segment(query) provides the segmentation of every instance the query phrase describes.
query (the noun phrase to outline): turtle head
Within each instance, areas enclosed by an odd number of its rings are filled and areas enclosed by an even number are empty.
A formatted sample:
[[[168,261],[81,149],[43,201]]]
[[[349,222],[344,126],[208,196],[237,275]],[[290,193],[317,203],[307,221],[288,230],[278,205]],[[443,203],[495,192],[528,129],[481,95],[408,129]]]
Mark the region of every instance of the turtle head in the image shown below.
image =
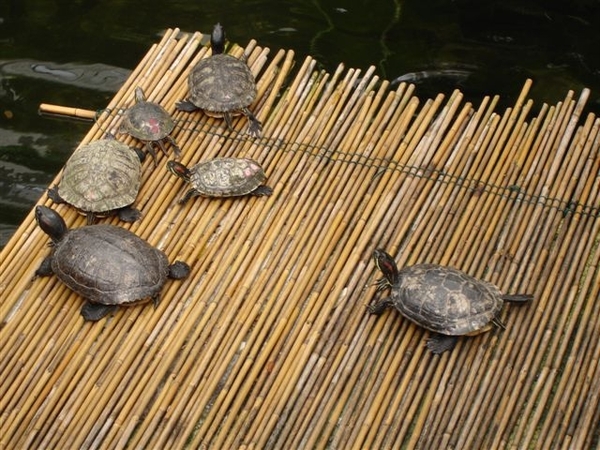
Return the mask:
[[[45,206],[40,205],[35,208],[35,215],[36,221],[40,227],[52,240],[55,243],[59,242],[64,236],[67,233],[68,229],[64,220],[57,212]]]
[[[382,271],[384,277],[381,281],[380,285],[394,285],[398,283],[399,279],[399,275],[397,266],[392,256],[382,249],[376,249],[373,254],[374,260],[376,265],[378,269]]]
[[[142,88],[139,86],[137,87],[136,88],[134,94],[136,103],[142,102],[146,101],[146,97],[144,92]]]
[[[225,33],[223,28],[219,22],[214,27],[211,36],[211,47],[213,55],[223,53],[225,49]]]
[[[173,174],[178,177],[182,178],[184,181],[188,182],[190,181],[191,173],[189,169],[184,165],[176,161],[172,160],[167,162],[167,169]]]

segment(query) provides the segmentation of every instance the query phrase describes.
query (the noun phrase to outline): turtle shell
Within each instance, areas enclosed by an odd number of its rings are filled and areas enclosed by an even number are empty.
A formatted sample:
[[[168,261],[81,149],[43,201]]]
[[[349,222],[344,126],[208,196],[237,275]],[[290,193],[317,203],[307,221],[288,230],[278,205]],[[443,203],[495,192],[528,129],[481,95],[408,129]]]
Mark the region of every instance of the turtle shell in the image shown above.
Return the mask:
[[[253,75],[246,62],[227,54],[215,54],[198,62],[191,72],[188,79],[190,92],[189,99],[194,105],[208,113],[214,113],[232,112],[247,107],[255,100],[257,93],[256,83]]]
[[[175,123],[167,111],[160,105],[152,102],[144,101],[139,101],[126,110],[123,116],[123,120],[121,126],[121,131],[125,132],[140,140],[151,141],[160,141],[171,133],[174,129]]]
[[[113,139],[101,139],[82,146],[76,150],[66,163],[61,180],[58,186],[58,194],[68,203],[85,212],[104,213],[130,205],[134,202],[139,190],[141,177],[141,163],[137,154],[125,144]]]
[[[503,306],[502,295],[499,289],[492,284],[475,278],[455,268],[430,264],[419,264],[402,269],[399,273],[399,280],[392,288],[392,297],[394,304],[401,314],[418,325],[437,333],[448,335],[463,335],[476,334],[487,330],[490,323],[499,313]]]
[[[147,301],[158,295],[169,274],[169,263],[165,254],[128,230],[114,225],[98,224],[69,230],[61,240],[55,244],[51,265],[54,273],[71,289],[92,302],[108,305],[121,305]]]
[[[266,180],[266,176],[261,166],[254,160],[247,158],[215,158],[195,165],[191,170],[190,182],[192,186],[201,195],[216,197],[239,196],[248,194],[253,191]]]

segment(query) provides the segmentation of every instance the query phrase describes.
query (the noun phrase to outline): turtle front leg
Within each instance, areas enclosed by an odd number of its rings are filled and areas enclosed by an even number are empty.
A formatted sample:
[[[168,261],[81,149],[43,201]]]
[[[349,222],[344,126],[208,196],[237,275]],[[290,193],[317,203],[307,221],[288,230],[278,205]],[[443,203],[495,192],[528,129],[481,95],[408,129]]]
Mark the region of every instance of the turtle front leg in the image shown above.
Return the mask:
[[[153,159],[154,163],[154,165],[156,168],[158,164],[157,161],[157,156],[155,151],[152,145],[152,142],[148,141],[145,141],[145,147],[146,149]]]
[[[232,131],[234,130],[232,118],[230,113],[226,111],[222,115],[224,119],[229,130]]]
[[[262,125],[260,121],[256,118],[248,108],[244,108],[240,111],[248,118],[249,122],[247,133],[255,138],[260,138],[262,130]]]
[[[393,301],[389,298],[387,298],[379,301],[373,304],[367,306],[367,309],[370,315],[379,315],[383,313],[386,309],[393,306],[394,305]]]
[[[54,203],[58,204],[65,203],[65,201],[60,195],[58,191],[58,187],[59,186],[55,185],[51,188],[47,190],[47,195]]]
[[[387,277],[383,277],[379,279],[374,283],[377,286],[376,291],[381,291],[392,287],[392,284]]]
[[[184,204],[189,200],[194,197],[198,196],[200,194],[195,189],[192,189],[188,190],[182,199],[178,201],[178,203],[183,205]]]
[[[52,256],[47,256],[42,262],[41,264],[35,272],[34,277],[34,279],[38,277],[50,276],[54,273],[52,269],[51,263],[52,261]]]
[[[173,148],[175,155],[178,159],[181,155],[181,150],[179,146],[178,146],[176,142],[172,137],[168,135],[162,140],[165,140],[169,142]]]

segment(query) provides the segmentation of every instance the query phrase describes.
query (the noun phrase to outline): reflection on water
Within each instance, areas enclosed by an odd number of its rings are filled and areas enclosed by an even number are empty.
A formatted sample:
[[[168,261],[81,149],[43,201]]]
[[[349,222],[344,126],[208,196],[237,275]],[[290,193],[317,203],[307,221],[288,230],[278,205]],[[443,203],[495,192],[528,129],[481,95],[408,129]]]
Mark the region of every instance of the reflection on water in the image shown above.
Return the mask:
[[[596,0],[573,0],[569,2],[544,2],[537,0],[375,0],[369,2],[329,0],[232,0],[225,2],[214,0],[181,0],[166,3],[155,0],[134,0],[107,2],[52,0],[10,0],[0,4],[0,245],[4,244],[88,130],[89,123],[38,115],[39,103],[46,103],[95,110],[104,108],[152,44],[158,41],[165,28],[178,27],[185,31],[209,31],[216,22],[224,23],[230,40],[244,46],[251,38],[272,50],[293,49],[300,63],[307,54],[315,57],[323,69],[332,73],[341,61],[348,69],[375,66],[380,77],[398,82],[405,81],[415,83],[417,96],[428,98],[460,88],[466,99],[477,105],[483,95],[500,94],[504,106],[511,105],[527,77],[534,80],[532,95],[538,107],[542,101],[553,104],[562,99],[569,89],[579,93],[584,86],[593,89],[588,110],[600,114],[600,3]]]
[[[83,65],[67,64],[60,64],[49,62],[42,62],[30,60],[12,60],[14,61],[0,62],[0,76],[4,79],[19,76],[56,83],[67,84],[73,87],[92,89],[100,91],[116,92],[126,80],[132,71],[130,70],[114,67],[99,63]]]

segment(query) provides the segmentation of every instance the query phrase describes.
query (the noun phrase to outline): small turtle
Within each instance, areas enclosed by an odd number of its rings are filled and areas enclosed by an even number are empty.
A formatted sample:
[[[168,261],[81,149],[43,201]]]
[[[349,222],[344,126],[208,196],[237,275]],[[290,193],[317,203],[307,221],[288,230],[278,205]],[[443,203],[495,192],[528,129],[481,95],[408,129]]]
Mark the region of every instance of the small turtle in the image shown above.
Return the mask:
[[[181,153],[180,149],[170,134],[174,130],[175,123],[170,115],[163,107],[156,103],[147,101],[144,92],[140,86],[135,89],[135,104],[127,109],[124,114],[119,130],[120,132],[129,134],[134,137],[144,142],[147,150],[153,158],[156,166],[156,153],[153,147],[156,144],[165,155],[167,154],[164,143],[169,142],[173,147],[176,156],[179,157]]]
[[[35,212],[36,221],[40,227],[52,240],[53,252],[43,262],[36,272],[36,276],[46,276],[54,274],[71,289],[87,300],[81,309],[81,314],[86,321],[97,321],[118,307],[152,300],[156,308],[161,290],[167,278],[182,279],[188,276],[190,269],[187,264],[179,261],[170,265],[165,254],[127,229],[112,225],[105,224],[91,225],[69,230],[61,216],[53,210],[44,206],[37,206]]]
[[[108,137],[85,144],[76,150],[66,163],[60,182],[48,190],[48,197],[56,203],[68,203],[87,215],[88,224],[93,223],[96,216],[102,216],[117,214],[120,219],[127,222],[133,222],[141,217],[140,210],[131,207],[139,191],[141,178],[141,163],[144,154],[137,153],[128,146],[112,138]]]
[[[229,128],[232,129],[231,116],[241,113],[245,115],[249,121],[248,134],[254,137],[260,137],[262,128],[261,123],[251,112],[248,108],[256,98],[257,92],[256,84],[253,74],[245,61],[224,53],[225,45],[225,34],[222,26],[218,22],[214,27],[211,37],[211,43],[212,55],[199,61],[189,74],[188,82],[190,91],[189,98],[176,103],[176,109],[190,112],[200,109],[210,116],[224,118]]]
[[[190,183],[192,187],[179,202],[183,204],[191,198],[196,196],[215,197],[243,196],[248,194],[258,196],[269,196],[273,193],[272,188],[261,184],[266,180],[266,176],[261,166],[254,160],[247,158],[216,158],[197,164],[190,169],[176,161],[168,161],[167,166],[168,170],[185,181]]]
[[[432,332],[427,342],[427,346],[435,355],[453,349],[457,341],[457,336],[466,335],[474,335],[488,331],[494,325],[504,328],[498,317],[505,301],[523,304],[533,299],[533,295],[525,294],[505,295],[492,283],[474,278],[456,268],[431,264],[420,264],[404,268],[399,271],[393,258],[383,250],[379,249],[374,251],[374,262],[384,275],[378,282],[378,291],[391,286],[391,296],[367,307],[370,314],[380,315],[387,307],[395,307],[402,315],[416,324]]]

